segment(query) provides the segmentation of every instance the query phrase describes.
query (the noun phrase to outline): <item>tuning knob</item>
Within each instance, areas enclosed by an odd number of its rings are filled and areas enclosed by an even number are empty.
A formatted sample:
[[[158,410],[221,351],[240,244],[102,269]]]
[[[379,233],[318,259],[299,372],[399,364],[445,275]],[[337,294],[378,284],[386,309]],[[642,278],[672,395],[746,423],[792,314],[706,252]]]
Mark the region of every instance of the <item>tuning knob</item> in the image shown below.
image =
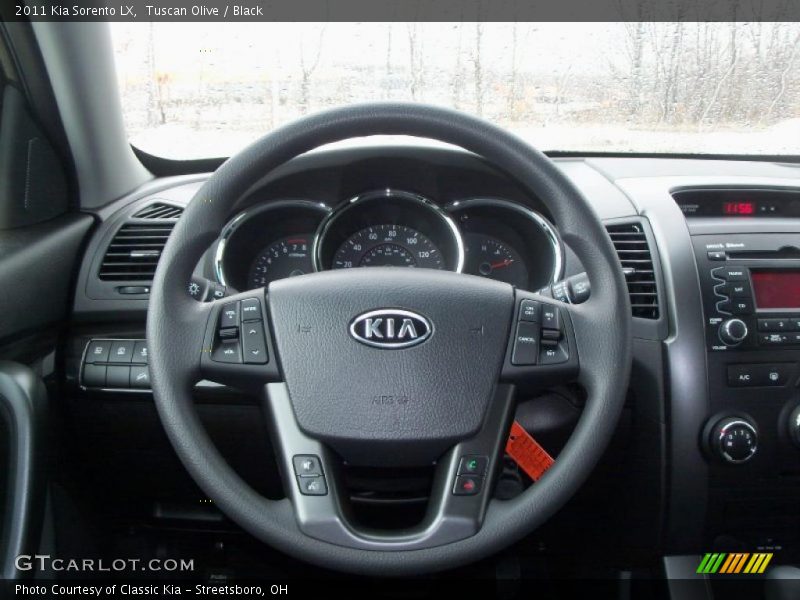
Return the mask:
[[[740,319],[735,318],[724,321],[720,326],[719,331],[719,338],[727,345],[737,345],[744,341],[748,334],[748,329],[746,323]]]
[[[711,429],[709,443],[711,449],[716,457],[729,464],[740,464],[750,460],[756,452],[758,443],[758,435],[756,429],[749,421],[738,417],[729,417],[719,420]]]

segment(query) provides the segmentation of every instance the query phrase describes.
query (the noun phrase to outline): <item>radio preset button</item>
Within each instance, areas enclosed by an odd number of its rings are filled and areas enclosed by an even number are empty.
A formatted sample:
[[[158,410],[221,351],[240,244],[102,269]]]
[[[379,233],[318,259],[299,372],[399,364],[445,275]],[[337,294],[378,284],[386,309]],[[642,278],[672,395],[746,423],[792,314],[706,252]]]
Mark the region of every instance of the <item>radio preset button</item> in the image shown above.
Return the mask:
[[[767,319],[758,319],[758,330],[765,332],[775,332],[796,330],[796,322],[790,319],[772,318]]]

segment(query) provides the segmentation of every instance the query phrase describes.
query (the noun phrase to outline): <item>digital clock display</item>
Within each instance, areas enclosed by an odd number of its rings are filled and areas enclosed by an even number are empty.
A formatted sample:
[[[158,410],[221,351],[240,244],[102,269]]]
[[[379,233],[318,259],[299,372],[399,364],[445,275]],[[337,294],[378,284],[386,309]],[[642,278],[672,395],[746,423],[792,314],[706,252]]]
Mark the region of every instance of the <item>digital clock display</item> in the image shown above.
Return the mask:
[[[756,211],[756,207],[754,202],[746,201],[727,201],[723,203],[723,215],[740,216],[749,216],[754,215]]]

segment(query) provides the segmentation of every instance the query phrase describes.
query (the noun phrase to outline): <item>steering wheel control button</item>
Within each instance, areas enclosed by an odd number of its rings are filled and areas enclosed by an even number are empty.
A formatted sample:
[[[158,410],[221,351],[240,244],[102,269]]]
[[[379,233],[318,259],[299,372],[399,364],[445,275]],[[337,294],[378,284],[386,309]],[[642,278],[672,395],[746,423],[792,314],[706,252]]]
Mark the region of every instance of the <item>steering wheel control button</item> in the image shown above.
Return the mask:
[[[150,389],[150,381],[149,368],[145,365],[135,365],[130,368],[130,388],[139,388]]]
[[[108,360],[111,363],[126,364],[130,364],[134,348],[134,340],[120,340],[118,341],[113,341],[111,344],[110,352]]]
[[[473,475],[483,477],[485,473],[488,462],[487,456],[463,456],[460,460],[458,471],[458,475]]]
[[[239,302],[233,302],[224,305],[220,315],[220,323],[219,325],[221,329],[232,327],[237,327],[239,324]]]
[[[106,386],[106,365],[85,364],[83,370],[82,386],[87,387],[96,387],[101,388]]]
[[[108,361],[111,343],[110,341],[98,341],[92,340],[89,344],[85,356],[85,362],[90,363],[104,363]]]
[[[533,365],[537,364],[539,352],[540,331],[538,323],[522,321],[518,323],[512,353],[512,364],[519,366]]]
[[[241,353],[241,342],[237,339],[233,341],[222,341],[216,345],[212,353],[212,360],[216,362],[235,364],[241,364],[242,360]]]
[[[519,321],[540,322],[541,305],[538,301],[523,299],[520,304],[519,317]]]
[[[298,483],[302,494],[312,496],[323,496],[328,494],[326,479],[321,476],[316,477],[298,477]]]
[[[469,496],[476,495],[481,491],[482,485],[482,478],[474,475],[458,475],[454,487],[453,494],[459,496]]]
[[[549,306],[545,305],[542,310],[542,317],[541,324],[543,329],[560,330],[561,326],[560,321],[560,314],[557,308],[553,306]]]
[[[558,345],[546,346],[543,345],[539,359],[539,364],[544,365],[551,365],[566,362],[569,358],[568,352],[564,344],[556,344]]]
[[[293,463],[296,476],[301,477],[322,477],[323,475],[320,461],[318,457],[314,455],[297,455],[293,457]]]
[[[140,340],[135,342],[133,354],[132,359],[132,363],[139,364],[148,364],[148,351],[147,344],[145,340]]]
[[[249,364],[266,364],[268,361],[268,356],[263,326],[261,321],[249,321],[242,324],[242,339],[244,363]]]
[[[127,366],[122,366],[112,365],[107,368],[106,383],[106,387],[111,388],[116,388],[125,389],[129,387],[131,367]]]
[[[255,320],[262,321],[262,316],[260,304],[258,297],[241,300],[241,320],[244,322]]]

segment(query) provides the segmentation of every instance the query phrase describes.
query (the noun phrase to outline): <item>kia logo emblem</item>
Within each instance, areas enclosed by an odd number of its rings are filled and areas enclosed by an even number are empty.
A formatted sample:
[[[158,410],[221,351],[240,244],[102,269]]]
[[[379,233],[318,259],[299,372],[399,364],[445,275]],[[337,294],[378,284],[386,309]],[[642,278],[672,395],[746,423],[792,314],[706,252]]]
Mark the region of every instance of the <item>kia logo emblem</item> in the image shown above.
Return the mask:
[[[411,347],[422,343],[432,335],[432,325],[428,319],[421,315],[412,311],[396,309],[381,309],[367,312],[356,317],[351,323],[349,329],[351,336],[359,342],[370,346],[387,349],[398,349]]]

